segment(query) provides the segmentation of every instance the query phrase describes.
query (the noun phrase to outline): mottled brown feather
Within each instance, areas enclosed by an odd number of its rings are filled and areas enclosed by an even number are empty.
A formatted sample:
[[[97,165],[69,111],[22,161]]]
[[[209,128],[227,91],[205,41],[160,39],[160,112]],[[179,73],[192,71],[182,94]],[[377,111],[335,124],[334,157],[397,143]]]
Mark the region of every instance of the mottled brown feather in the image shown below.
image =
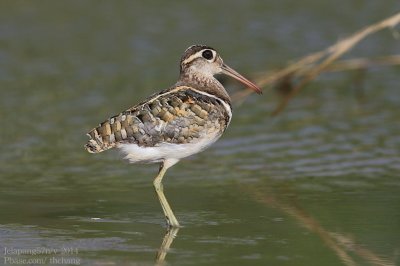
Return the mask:
[[[226,104],[230,106],[230,102],[207,94],[188,86],[176,86],[152,96],[135,106],[115,116],[111,117],[92,130],[88,134],[90,139],[85,146],[87,150],[92,153],[98,153],[124,143],[132,143],[142,147],[154,147],[162,143],[168,143],[181,144],[194,142],[200,138],[217,133],[218,136],[223,133],[229,123],[231,116],[230,110],[227,110]]]

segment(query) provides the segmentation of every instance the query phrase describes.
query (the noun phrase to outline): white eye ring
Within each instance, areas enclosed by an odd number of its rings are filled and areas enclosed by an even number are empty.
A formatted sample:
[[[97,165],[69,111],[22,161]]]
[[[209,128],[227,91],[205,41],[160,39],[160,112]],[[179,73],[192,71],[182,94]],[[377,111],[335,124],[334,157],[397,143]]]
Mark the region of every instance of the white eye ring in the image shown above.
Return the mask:
[[[211,62],[213,60],[215,56],[213,51],[209,49],[206,49],[202,51],[202,57]]]

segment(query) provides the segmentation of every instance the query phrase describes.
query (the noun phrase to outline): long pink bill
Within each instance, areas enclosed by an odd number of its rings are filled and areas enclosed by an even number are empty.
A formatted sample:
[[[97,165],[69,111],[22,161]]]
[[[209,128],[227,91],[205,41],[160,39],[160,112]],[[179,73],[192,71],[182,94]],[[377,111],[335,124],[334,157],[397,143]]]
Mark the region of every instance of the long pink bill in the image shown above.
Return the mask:
[[[222,68],[222,73],[232,77],[244,84],[255,91],[256,93],[261,94],[262,94],[262,92],[260,88],[256,85],[244,77],[236,71],[225,64],[223,64],[221,68]]]

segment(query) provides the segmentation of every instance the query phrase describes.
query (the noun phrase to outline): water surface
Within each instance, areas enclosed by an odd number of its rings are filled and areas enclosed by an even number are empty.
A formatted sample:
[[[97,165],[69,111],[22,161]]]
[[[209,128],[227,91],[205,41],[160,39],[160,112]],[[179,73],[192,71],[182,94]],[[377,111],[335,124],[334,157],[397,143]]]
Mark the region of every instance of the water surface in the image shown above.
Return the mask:
[[[45,259],[48,265],[51,258],[64,259],[63,264],[78,262],[82,265],[153,265],[166,231],[160,206],[152,188],[152,179],[157,173],[157,165],[127,165],[115,151],[92,156],[84,151],[85,133],[99,122],[131,106],[148,95],[173,84],[178,76],[178,61],[184,49],[193,43],[206,43],[218,49],[227,63],[247,76],[284,65],[291,60],[323,48],[368,24],[400,11],[398,1],[358,1],[338,3],[287,0],[278,2],[240,1],[204,1],[194,4],[154,2],[139,5],[133,2],[52,2],[1,2],[0,7],[0,114],[2,126],[0,144],[0,246],[4,259]],[[399,265],[400,236],[400,123],[400,95],[398,91],[399,68],[369,68],[362,83],[355,82],[356,73],[326,75],[303,91],[279,117],[269,116],[279,99],[270,89],[262,96],[252,95],[234,109],[234,118],[224,137],[209,150],[185,160],[170,169],[164,181],[165,192],[182,226],[165,259],[169,265]],[[387,30],[364,41],[349,55],[369,57],[399,53],[399,43]],[[55,249],[57,254],[25,255],[7,254],[7,249],[31,250],[37,248]]]

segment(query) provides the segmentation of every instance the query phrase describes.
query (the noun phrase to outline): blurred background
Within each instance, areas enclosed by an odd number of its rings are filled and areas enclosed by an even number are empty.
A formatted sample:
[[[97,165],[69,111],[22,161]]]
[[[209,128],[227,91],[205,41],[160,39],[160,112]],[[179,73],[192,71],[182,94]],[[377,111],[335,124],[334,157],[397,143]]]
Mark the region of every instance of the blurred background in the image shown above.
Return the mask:
[[[81,265],[152,265],[165,233],[162,212],[152,186],[152,180],[158,169],[158,165],[130,165],[121,160],[117,151],[94,155],[89,154],[82,148],[87,140],[86,132],[110,116],[129,108],[149,95],[172,85],[178,78],[180,57],[185,49],[192,44],[207,44],[217,49],[228,64],[251,79],[264,71],[283,67],[295,59],[324,48],[366,26],[399,12],[399,1],[350,1],[285,0],[281,1],[168,1],[0,1],[0,248],[27,249],[41,247],[59,249],[63,247],[76,248],[78,254],[57,254],[58,258],[78,258]],[[323,75],[301,92],[278,117],[269,115],[281,98],[267,87],[262,96],[252,95],[234,109],[234,118],[225,135],[209,150],[181,162],[169,170],[164,182],[165,193],[183,227],[174,241],[165,261],[172,265],[393,265],[400,264],[400,122],[399,66],[393,66]],[[346,58],[369,57],[400,54],[400,44],[393,31],[384,30],[367,38],[348,54]],[[12,255],[13,258],[45,258],[50,256]],[[226,85],[234,91],[242,88],[231,82]]]

